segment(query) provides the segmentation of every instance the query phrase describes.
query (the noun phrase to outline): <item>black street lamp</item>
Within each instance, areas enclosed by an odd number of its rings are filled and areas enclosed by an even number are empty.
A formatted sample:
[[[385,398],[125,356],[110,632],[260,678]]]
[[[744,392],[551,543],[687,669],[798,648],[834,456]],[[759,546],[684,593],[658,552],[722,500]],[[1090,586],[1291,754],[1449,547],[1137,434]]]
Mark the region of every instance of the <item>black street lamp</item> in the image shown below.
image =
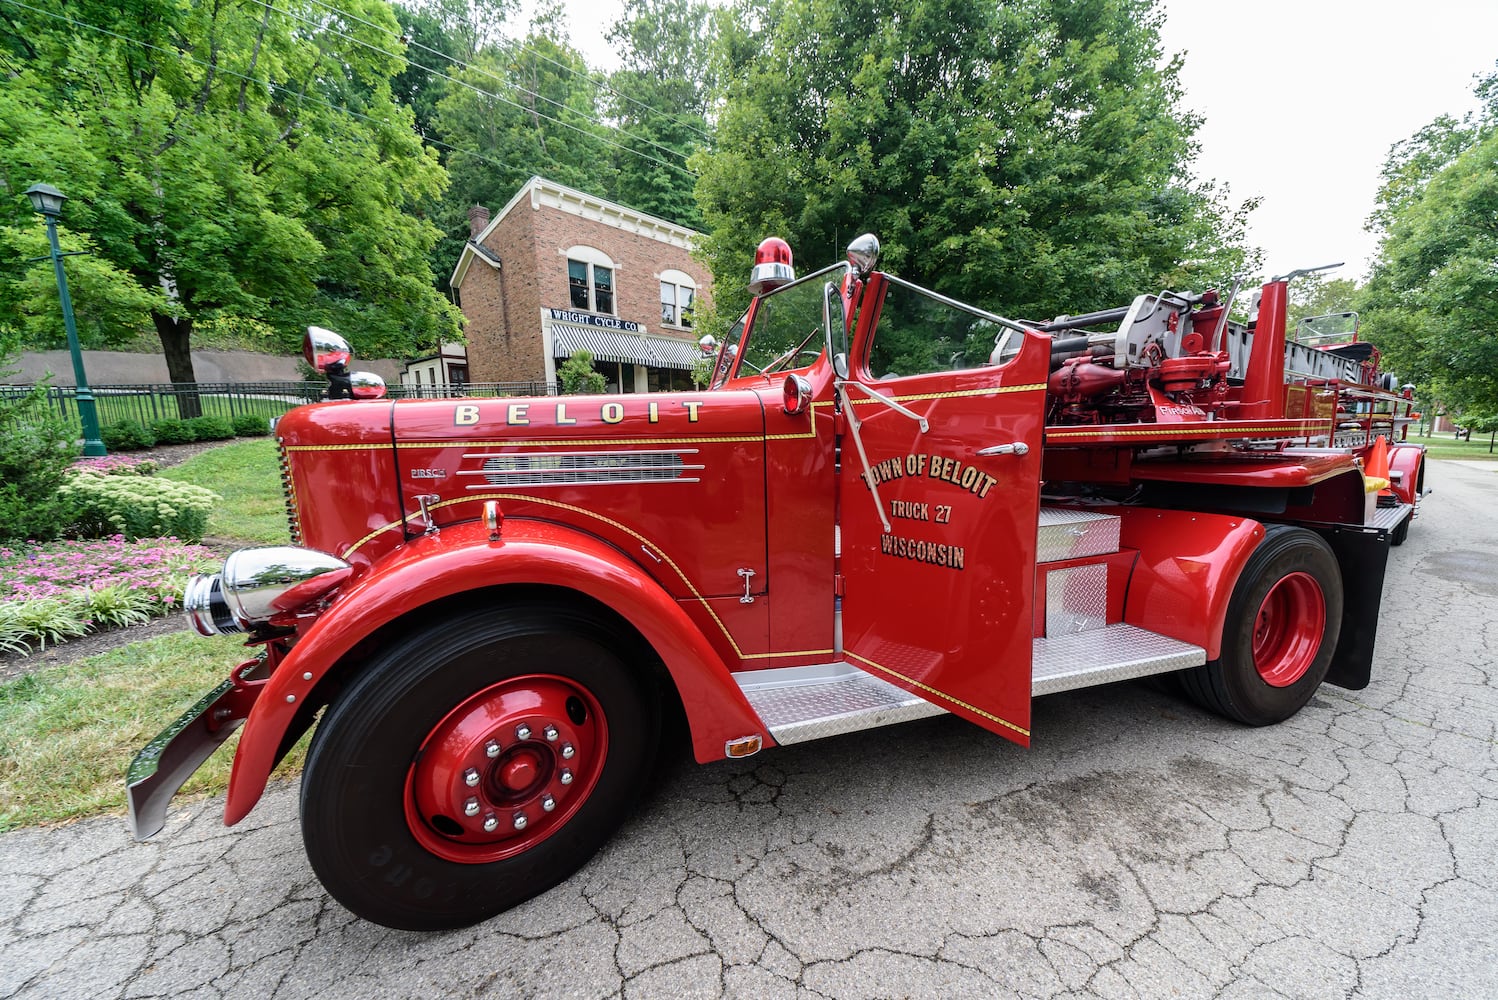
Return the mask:
[[[35,184],[25,192],[34,210],[45,218],[50,247],[50,254],[54,267],[76,383],[75,397],[82,425],[84,441],[82,453],[86,456],[105,456],[107,452],[101,438],[95,400],[88,386],[60,249],[56,232],[56,221],[66,196],[56,188],[45,184]]]

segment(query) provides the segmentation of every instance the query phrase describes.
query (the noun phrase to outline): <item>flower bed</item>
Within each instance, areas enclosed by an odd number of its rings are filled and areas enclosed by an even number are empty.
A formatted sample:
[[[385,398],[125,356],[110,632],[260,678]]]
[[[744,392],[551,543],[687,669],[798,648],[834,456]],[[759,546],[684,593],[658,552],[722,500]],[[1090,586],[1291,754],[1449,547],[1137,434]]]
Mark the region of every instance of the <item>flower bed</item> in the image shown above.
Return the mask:
[[[95,630],[140,623],[176,610],[179,596],[187,575],[216,561],[210,549],[168,538],[127,541],[121,534],[107,539],[0,547],[0,650],[22,652]]]

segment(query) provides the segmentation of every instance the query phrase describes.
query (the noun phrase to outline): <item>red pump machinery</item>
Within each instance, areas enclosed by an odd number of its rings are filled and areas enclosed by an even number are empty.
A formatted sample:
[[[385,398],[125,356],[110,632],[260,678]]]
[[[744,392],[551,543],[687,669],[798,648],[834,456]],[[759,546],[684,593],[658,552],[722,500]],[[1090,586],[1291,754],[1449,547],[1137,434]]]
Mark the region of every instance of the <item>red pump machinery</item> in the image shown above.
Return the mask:
[[[878,242],[868,235],[851,244],[847,261],[795,281],[789,247],[767,239],[753,268],[754,303],[717,354],[708,391],[636,395],[319,403],[292,411],[276,427],[294,545],[236,551],[218,574],[193,579],[184,602],[200,632],[243,632],[256,653],[141,753],[129,772],[130,812],[138,837],[159,831],[176,788],[242,722],[224,818],[231,825],[251,811],[279,757],[319,718],[302,779],[301,816],[308,857],[329,892],[357,915],[394,927],[437,928],[471,924],[545,890],[586,862],[628,813],[671,717],[683,716],[696,758],[702,762],[947,712],[1028,745],[1034,696],[1168,672],[1202,706],[1248,725],[1273,724],[1299,711],[1320,684],[1367,685],[1389,538],[1413,513],[1422,477],[1419,449],[1396,447],[1398,476],[1371,477],[1343,436],[1362,402],[1398,400],[1353,358],[1285,339],[1285,278],[1264,285],[1254,323],[1235,325],[1217,294],[1149,293],[1120,309],[1040,323],[1012,321],[875,270]],[[1302,373],[1314,354],[1337,363]]]

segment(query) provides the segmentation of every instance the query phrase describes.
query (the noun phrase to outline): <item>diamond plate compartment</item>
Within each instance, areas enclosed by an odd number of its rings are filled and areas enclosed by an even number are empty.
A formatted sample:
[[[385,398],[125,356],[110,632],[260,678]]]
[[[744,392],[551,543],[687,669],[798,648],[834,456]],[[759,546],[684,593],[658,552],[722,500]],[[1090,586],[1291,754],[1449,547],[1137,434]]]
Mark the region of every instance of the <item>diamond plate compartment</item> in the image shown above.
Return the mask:
[[[1046,637],[1054,637],[1072,634],[1102,627],[1107,624],[1107,565],[1097,564],[1049,571],[1046,575]]]
[[[1117,552],[1119,547],[1120,518],[1116,515],[1087,511],[1044,507],[1039,510],[1037,537],[1037,562],[1044,563]]]

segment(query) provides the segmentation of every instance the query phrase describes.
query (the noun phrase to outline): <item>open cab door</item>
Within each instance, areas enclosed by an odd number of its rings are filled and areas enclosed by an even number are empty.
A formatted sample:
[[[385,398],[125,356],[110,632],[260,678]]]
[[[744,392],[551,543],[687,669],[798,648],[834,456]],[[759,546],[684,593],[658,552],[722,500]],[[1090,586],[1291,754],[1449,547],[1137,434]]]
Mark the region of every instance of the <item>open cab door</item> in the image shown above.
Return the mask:
[[[927,701],[1028,746],[1031,691],[1032,614],[1048,338],[876,271],[864,283],[853,340],[837,387],[841,421],[841,462],[838,474],[843,653],[848,662]]]

